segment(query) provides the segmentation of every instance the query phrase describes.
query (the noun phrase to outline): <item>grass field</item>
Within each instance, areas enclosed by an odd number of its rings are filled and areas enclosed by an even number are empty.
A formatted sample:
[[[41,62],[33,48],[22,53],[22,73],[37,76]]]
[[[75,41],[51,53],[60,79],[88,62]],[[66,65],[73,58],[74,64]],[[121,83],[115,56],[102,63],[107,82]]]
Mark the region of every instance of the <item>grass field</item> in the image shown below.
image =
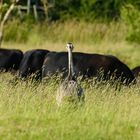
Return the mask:
[[[1,74],[0,79],[0,139],[7,140],[21,140],[25,139],[36,140],[103,140],[140,140],[140,84],[138,83],[129,87],[122,87],[120,91],[115,90],[115,87],[107,83],[103,85],[97,84],[95,85],[94,81],[89,83],[85,82],[82,83],[85,93],[85,104],[81,106],[74,106],[70,104],[62,107],[58,107],[55,100],[56,94],[56,90],[59,85],[59,81],[55,79],[51,79],[50,81],[39,83],[31,83],[31,81],[22,81],[14,82],[12,74],[6,73],[8,74]],[[96,42],[94,39],[89,41],[88,38],[83,41],[84,37],[77,38],[76,32],[80,34],[80,27],[75,25],[67,26],[62,25],[65,27],[62,31],[66,33],[66,30],[70,31],[73,26],[78,28],[74,28],[72,33],[64,38],[64,36],[55,40],[53,39],[47,39],[37,43],[35,40],[42,40],[38,34],[32,34],[28,43],[7,42],[3,44],[3,48],[16,48],[21,49],[24,51],[36,48],[42,48],[54,51],[66,51],[65,46],[67,42],[72,41],[75,46],[74,51],[78,51],[92,53],[111,54],[116,56],[131,68],[140,65],[140,46],[135,44],[128,44],[124,39],[122,34],[117,33],[117,29],[112,27],[109,33],[106,34],[102,41]],[[61,30],[57,29],[52,32],[58,32],[57,35],[60,33],[62,36]],[[84,33],[88,32],[91,28],[88,28]],[[112,39],[116,37],[115,41]],[[115,35],[113,36],[113,30]],[[91,27],[91,25],[87,26]],[[119,34],[118,37],[116,35]]]

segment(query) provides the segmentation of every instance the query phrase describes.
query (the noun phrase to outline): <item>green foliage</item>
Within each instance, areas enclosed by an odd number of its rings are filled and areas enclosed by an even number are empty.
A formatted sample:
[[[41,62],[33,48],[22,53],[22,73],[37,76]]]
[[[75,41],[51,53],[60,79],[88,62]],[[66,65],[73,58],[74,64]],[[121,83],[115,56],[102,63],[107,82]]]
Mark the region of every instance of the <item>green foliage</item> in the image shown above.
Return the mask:
[[[83,140],[99,139],[108,140],[119,140],[121,139],[126,140],[130,139],[139,140],[140,138],[139,132],[140,124],[140,86],[138,82],[137,85],[129,87],[122,87],[120,91],[116,91],[114,86],[110,85],[110,83],[101,84],[94,81],[84,81],[82,84],[85,94],[85,105],[76,107],[72,105],[66,104],[66,106],[58,107],[55,99],[56,97],[56,92],[59,85],[59,81],[54,77],[50,78],[49,81],[44,81],[39,84],[35,83],[34,85],[31,81],[14,81],[12,76],[9,74],[0,74],[0,113],[1,117],[0,122],[1,128],[0,135],[0,139],[13,140],[25,139],[36,140],[40,140],[44,139],[51,140],[67,140],[65,139],[74,140],[72,139]],[[121,41],[117,44],[114,43],[110,44],[104,41],[103,44],[97,44],[92,41],[92,45],[87,44],[83,45],[80,41],[78,45],[74,42],[75,47],[75,51],[80,51],[84,52],[97,53],[114,54],[124,62],[134,67],[139,64],[140,60],[139,54],[140,48],[132,45],[125,44],[121,44]],[[4,45],[5,48],[16,48],[24,50],[27,50],[35,48],[41,48],[58,51],[65,49],[66,41],[62,44],[55,40],[49,44],[47,40],[43,45],[16,44],[10,42],[8,46]],[[71,26],[67,27],[61,24],[61,30],[59,26],[59,29],[61,32],[69,28],[71,29],[75,24],[74,22]],[[50,33],[56,31],[50,29]],[[93,25],[89,26],[88,27],[90,30]],[[81,30],[82,26],[77,30]],[[32,39],[34,34],[31,34]],[[58,29],[58,25],[53,25],[56,26]],[[113,32],[115,30],[112,28]],[[76,27],[78,28],[78,24]]]
[[[0,5],[0,21],[1,21],[4,15],[8,9],[8,7],[9,7],[7,3],[2,4],[4,5]]]
[[[48,9],[48,15],[50,20],[64,20],[74,18],[78,20],[82,20],[81,19],[88,21],[93,21],[96,19],[106,21],[116,20],[120,18],[120,11],[122,7],[123,6],[127,4],[131,4],[139,9],[140,9],[140,1],[138,0],[106,0],[108,1],[102,0],[55,0],[54,7]],[[25,5],[26,5],[27,1],[21,1],[18,3]],[[10,1],[8,0],[4,2],[10,5]],[[38,0],[38,2],[41,6],[42,5],[41,1]],[[34,1],[31,2],[34,3],[35,3],[36,0]],[[45,5],[44,1],[43,0],[42,1]]]
[[[45,22],[37,25],[34,20],[33,16],[27,16],[26,14],[20,18],[19,18],[17,14],[17,10],[13,11],[12,15],[16,15],[9,18],[13,20],[13,21],[8,23],[8,25],[4,28],[6,29],[5,34],[5,40],[7,41],[11,40],[21,42],[19,41],[25,42],[29,40],[32,42],[34,42],[30,37],[31,32],[39,33],[40,37],[39,42],[47,36],[47,40],[58,40],[65,41],[69,40],[73,41],[90,42],[94,41],[97,42],[104,41],[106,38],[115,41],[121,40],[125,38],[129,41],[135,42],[139,43],[140,31],[139,25],[140,9],[140,4],[139,0],[110,0],[106,1],[102,0],[55,0],[55,7],[48,9],[48,19],[51,21],[59,20],[54,24],[49,24]],[[127,26],[121,25],[120,19],[120,15],[125,22]],[[38,37],[35,33],[33,38],[37,38],[35,42],[38,42]],[[17,18],[21,20],[17,24]],[[124,34],[125,31],[128,34]],[[38,17],[41,19],[41,16]],[[120,26],[121,32],[119,29]],[[16,19],[15,21],[12,19]]]
[[[60,19],[74,17],[78,19],[82,19],[81,18],[86,20],[91,21],[95,19],[104,19],[106,20],[111,19],[115,19],[119,17],[119,10],[121,6],[123,3],[123,1],[114,0],[116,1],[110,0],[106,1],[102,0],[97,1],[97,0],[63,0],[63,2],[59,0],[57,0],[55,4],[55,12],[54,12]]]
[[[140,138],[139,132],[140,124],[140,103],[139,105],[140,97],[140,89],[138,85],[130,87],[122,87],[121,91],[115,91],[115,88],[109,84],[103,85],[96,85],[90,84],[90,87],[88,82],[83,83],[82,85],[85,89],[86,100],[84,105],[76,107],[68,104],[66,106],[58,107],[55,100],[56,94],[56,90],[58,86],[55,81],[55,79],[46,83],[39,84],[35,85],[29,81],[28,82],[22,81],[18,81],[16,84],[8,82],[13,78],[10,74],[0,74],[0,115],[1,117],[0,122],[1,128],[0,135],[0,139],[13,140],[22,140],[26,139],[35,140],[86,140],[96,140],[100,139],[105,140],[126,140],[130,139],[139,140]]]
[[[126,23],[128,30],[126,38],[127,40],[133,42],[140,43],[140,11],[132,5],[126,5],[126,6],[122,8],[121,15],[122,18],[125,23]]]
[[[33,21],[24,22],[16,21],[14,20],[10,22],[5,26],[5,33],[4,40],[7,41],[26,42],[37,42],[52,41],[65,42],[69,41],[73,42],[90,43],[94,43],[98,42],[99,43],[104,41],[107,40],[114,42],[120,41],[124,39],[125,37],[124,38],[125,29],[121,23],[119,23],[113,22],[109,24],[101,23],[90,23],[82,21],[83,22],[78,22],[73,20],[64,22],[65,23],[58,22],[51,24],[44,23],[39,25],[40,24],[36,25],[31,22]],[[118,32],[119,29],[121,29],[121,32]]]
[[[6,41],[13,40],[11,41],[21,42],[25,42],[27,41],[30,34],[30,32],[32,28],[33,24],[32,25],[30,21],[29,23],[29,19],[28,22],[21,23],[19,20],[13,20],[11,23],[10,21],[6,27],[5,25],[5,32],[4,40]],[[7,28],[8,26],[8,29],[6,29]]]
[[[59,19],[64,20],[70,18],[75,18],[79,20],[83,19],[87,21],[92,21],[96,19],[105,20],[105,21],[116,20],[120,18],[120,11],[122,7],[123,6],[130,3],[135,6],[140,8],[140,4],[139,0],[131,1],[133,0],[107,0],[109,1],[101,0],[56,0],[54,9],[50,12],[53,12],[49,15],[52,16],[52,19]]]

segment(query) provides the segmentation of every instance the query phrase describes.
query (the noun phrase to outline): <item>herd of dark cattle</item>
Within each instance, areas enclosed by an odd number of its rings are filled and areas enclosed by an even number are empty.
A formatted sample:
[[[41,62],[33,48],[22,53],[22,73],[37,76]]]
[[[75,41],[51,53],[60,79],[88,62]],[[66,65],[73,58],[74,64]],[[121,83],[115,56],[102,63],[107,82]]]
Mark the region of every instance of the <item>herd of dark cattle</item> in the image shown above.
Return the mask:
[[[8,71],[16,73],[17,76],[22,79],[25,79],[30,76],[33,75],[35,76],[35,79],[41,79],[45,77],[49,77],[55,74],[59,73],[63,73],[63,77],[67,76],[68,68],[68,53],[66,52],[53,52],[46,50],[42,49],[38,49],[30,50],[24,53],[20,50],[12,49],[7,49],[1,48],[0,51],[0,70],[6,72]],[[109,79],[112,75],[116,78],[114,79],[118,79],[120,78],[123,83],[129,84],[137,78],[140,73],[140,66],[135,68],[132,70],[125,64],[122,62],[117,58],[111,55],[91,54],[86,53],[74,52],[73,55],[73,59],[75,76],[81,76],[84,78],[91,78],[96,77],[99,79],[101,78],[105,80]]]

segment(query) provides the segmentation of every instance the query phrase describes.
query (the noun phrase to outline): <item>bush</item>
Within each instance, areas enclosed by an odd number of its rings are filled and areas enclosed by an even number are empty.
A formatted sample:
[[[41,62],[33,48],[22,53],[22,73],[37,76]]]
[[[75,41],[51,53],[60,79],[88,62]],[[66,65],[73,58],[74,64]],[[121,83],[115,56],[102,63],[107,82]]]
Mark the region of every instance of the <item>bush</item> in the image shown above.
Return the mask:
[[[17,42],[25,42],[27,41],[30,34],[29,34],[32,29],[33,24],[32,26],[32,24],[28,24],[27,22],[25,23],[21,23],[21,22],[17,20],[12,20],[14,21],[11,21],[8,23],[7,24],[5,27],[5,29],[4,40],[7,41],[11,40]]]
[[[131,4],[139,9],[140,9],[140,1],[138,0],[107,0],[109,1],[101,0],[56,0],[54,4],[54,7],[48,8],[46,8],[47,18],[51,21],[59,20],[63,21],[69,19],[67,20],[74,18],[72,19],[91,21],[98,20],[105,21],[109,21],[116,20],[120,19],[120,11],[122,7],[123,6],[127,4]],[[28,0],[23,1],[23,0],[19,2],[20,4],[25,5],[27,1]],[[10,5],[10,0],[5,0],[4,4],[5,3],[9,5]],[[32,0],[30,1],[33,3],[38,0]],[[41,0],[45,2],[47,0]],[[44,14],[43,19],[45,18],[45,15]],[[40,0],[39,0],[37,1],[39,2]],[[53,0],[49,0],[51,1]],[[39,16],[40,18],[40,15]]]
[[[112,0],[105,1],[103,0],[58,0],[55,2],[55,6],[54,9],[52,13],[52,19],[62,19],[62,20],[73,17],[79,20],[82,19],[86,20],[87,21],[92,21],[96,19],[105,20],[109,21],[113,19],[118,19],[120,16],[120,9],[121,7],[124,3],[124,1]]]
[[[128,31],[126,36],[126,40],[131,41],[129,42],[133,42],[140,43],[140,13],[138,9],[132,5],[126,5],[126,6],[122,8],[121,13],[121,17],[122,19],[125,23],[127,25]]]

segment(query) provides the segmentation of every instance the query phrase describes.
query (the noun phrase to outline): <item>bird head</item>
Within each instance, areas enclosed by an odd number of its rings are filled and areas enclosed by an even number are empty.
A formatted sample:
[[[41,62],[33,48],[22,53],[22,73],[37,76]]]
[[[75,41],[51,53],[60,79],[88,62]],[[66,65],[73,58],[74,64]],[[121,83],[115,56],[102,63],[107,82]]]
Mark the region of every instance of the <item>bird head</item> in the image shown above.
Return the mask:
[[[72,51],[74,48],[73,44],[71,43],[67,43],[66,47],[67,49]]]

